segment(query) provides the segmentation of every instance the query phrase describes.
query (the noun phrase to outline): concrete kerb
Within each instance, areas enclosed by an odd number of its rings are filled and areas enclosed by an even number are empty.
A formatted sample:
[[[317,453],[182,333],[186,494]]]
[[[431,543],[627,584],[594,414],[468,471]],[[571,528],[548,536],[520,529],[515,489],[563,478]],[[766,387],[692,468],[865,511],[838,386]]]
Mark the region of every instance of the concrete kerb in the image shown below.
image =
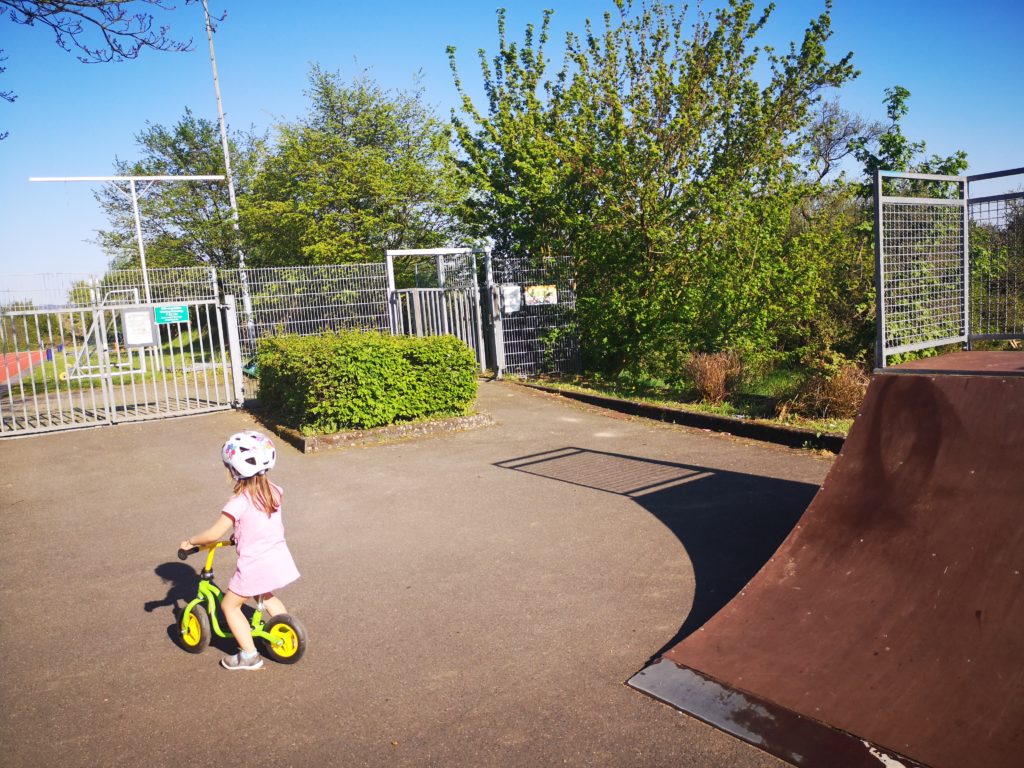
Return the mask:
[[[487,413],[478,413],[462,416],[394,424],[370,429],[352,430],[321,435],[305,435],[298,431],[280,424],[258,409],[249,409],[254,418],[279,437],[305,454],[338,448],[352,447],[399,442],[413,439],[431,437],[447,433],[460,432],[493,425],[493,419]]]
[[[730,434],[735,436],[797,448],[821,450],[837,453],[842,449],[844,437],[840,435],[823,433],[802,429],[769,424],[760,421],[688,411],[670,407],[553,387],[522,381],[513,381],[517,385],[635,416],[701,429]]]

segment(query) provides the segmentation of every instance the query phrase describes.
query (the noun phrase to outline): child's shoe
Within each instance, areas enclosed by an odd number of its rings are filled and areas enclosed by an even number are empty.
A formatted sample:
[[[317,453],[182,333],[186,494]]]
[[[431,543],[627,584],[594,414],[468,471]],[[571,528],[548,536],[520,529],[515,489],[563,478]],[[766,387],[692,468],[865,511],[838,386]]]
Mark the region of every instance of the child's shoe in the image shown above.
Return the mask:
[[[260,669],[263,664],[263,659],[258,653],[250,658],[244,658],[239,652],[234,655],[222,658],[220,663],[223,668],[230,670],[253,670]]]

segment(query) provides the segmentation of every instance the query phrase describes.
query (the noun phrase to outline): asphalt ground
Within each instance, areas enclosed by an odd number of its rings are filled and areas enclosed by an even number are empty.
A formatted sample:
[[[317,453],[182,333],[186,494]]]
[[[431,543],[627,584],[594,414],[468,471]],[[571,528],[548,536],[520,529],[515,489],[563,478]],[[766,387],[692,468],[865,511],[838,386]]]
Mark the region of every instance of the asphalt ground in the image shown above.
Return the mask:
[[[303,577],[280,595],[309,631],[308,652],[295,666],[267,661],[259,672],[227,672],[217,665],[230,643],[190,656],[172,643],[174,613],[194,592],[200,561],[176,559],[177,543],[212,522],[231,489],[219,460],[219,446],[230,433],[257,425],[242,411],[0,440],[0,655],[0,763],[4,766],[588,766],[781,766],[779,760],[629,688],[625,682],[659,652],[706,621],[766,561],[801,514],[829,468],[831,457],[616,414],[503,382],[481,382],[478,407],[496,420],[491,427],[404,442],[303,455],[280,440],[275,480],[285,488],[284,511],[289,543]],[[214,567],[223,585],[233,569],[233,552],[222,550]]]

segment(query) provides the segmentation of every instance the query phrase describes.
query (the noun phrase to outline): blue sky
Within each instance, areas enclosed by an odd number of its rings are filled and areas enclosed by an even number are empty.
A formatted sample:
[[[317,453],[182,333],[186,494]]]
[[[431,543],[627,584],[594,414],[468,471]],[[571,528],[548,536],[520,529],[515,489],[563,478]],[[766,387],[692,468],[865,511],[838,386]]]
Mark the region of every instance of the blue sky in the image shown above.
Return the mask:
[[[176,38],[193,38],[195,51],[181,54],[144,52],[138,60],[116,64],[83,65],[54,45],[50,32],[0,21],[0,43],[6,56],[0,89],[19,94],[15,104],[0,103],[0,130],[11,133],[0,145],[0,272],[102,272],[107,261],[98,247],[88,242],[106,223],[87,183],[29,184],[29,176],[88,176],[113,174],[113,160],[137,158],[136,136],[148,123],[173,125],[189,106],[197,115],[216,119],[216,108],[201,6],[185,6],[180,0],[178,9],[166,17]],[[910,138],[926,140],[929,154],[967,150],[971,174],[1024,166],[1024,44],[1024,3],[1019,0],[835,0],[830,55],[835,59],[851,50],[861,76],[837,94],[845,108],[872,119],[883,119],[883,89],[899,83],[912,93],[903,129]],[[214,38],[222,93],[229,124],[233,129],[264,128],[305,114],[307,75],[313,62],[348,79],[366,69],[384,88],[410,88],[418,71],[429,102],[445,115],[457,100],[444,49],[456,45],[461,76],[471,92],[480,92],[476,49],[496,50],[495,9],[503,3],[484,0],[449,0],[442,4],[380,0],[370,3],[307,0],[288,4],[266,0],[209,0],[212,12],[229,12]],[[598,19],[613,3],[602,0],[506,0],[509,37],[517,40],[528,22],[540,23],[544,8],[554,9],[552,41],[548,50],[557,69],[565,30],[582,31],[584,18]],[[799,38],[809,19],[822,11],[822,1],[781,0],[762,41],[778,46]]]

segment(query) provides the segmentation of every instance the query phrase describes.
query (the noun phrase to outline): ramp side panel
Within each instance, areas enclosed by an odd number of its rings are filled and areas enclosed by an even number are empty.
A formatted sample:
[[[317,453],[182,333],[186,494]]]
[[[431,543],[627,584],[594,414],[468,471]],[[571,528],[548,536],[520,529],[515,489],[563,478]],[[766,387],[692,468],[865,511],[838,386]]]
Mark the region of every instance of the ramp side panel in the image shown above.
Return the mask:
[[[724,684],[937,768],[968,765],[1017,766],[1024,747],[1024,599],[1024,377],[880,376],[873,379],[859,417],[829,475],[797,527],[768,564],[733,601],[702,628],[669,651],[664,657]]]

